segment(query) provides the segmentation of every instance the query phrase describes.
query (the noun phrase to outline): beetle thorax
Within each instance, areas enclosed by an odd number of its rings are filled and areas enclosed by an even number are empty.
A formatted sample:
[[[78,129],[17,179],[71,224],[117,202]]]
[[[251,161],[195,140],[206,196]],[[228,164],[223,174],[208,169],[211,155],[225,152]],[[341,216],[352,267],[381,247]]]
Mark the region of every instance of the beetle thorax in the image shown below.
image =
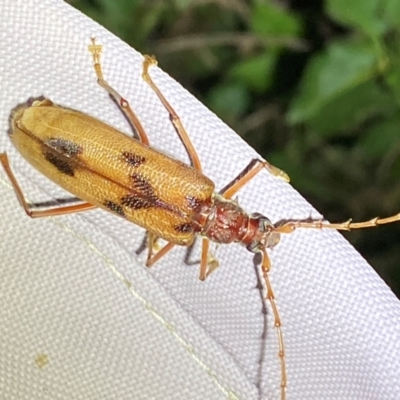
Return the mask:
[[[256,252],[261,248],[270,248],[275,246],[280,240],[280,235],[274,231],[274,227],[269,219],[260,214],[248,214],[238,205],[237,201],[225,199],[219,195],[215,195],[211,206],[202,212],[201,218],[200,222],[202,226],[201,234],[215,242],[223,244],[228,244],[234,242],[238,242],[246,246],[249,251]]]
[[[202,226],[201,234],[213,241],[218,243],[227,244],[234,242],[240,242],[242,238],[246,233],[246,229],[249,217],[242,208],[238,205],[236,201],[227,200],[218,195],[214,195],[212,204],[202,212],[201,217],[202,221],[200,222]]]

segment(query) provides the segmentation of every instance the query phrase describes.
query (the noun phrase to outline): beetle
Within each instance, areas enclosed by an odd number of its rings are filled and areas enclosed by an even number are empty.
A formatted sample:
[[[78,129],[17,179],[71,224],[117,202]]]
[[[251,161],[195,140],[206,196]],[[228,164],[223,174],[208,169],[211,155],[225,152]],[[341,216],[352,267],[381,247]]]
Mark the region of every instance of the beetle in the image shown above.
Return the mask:
[[[265,285],[266,296],[271,306],[278,338],[281,375],[281,399],[285,399],[287,385],[284,344],[280,318],[268,274],[271,266],[267,251],[278,244],[282,233],[290,233],[299,228],[327,228],[346,230],[371,227],[400,220],[400,214],[384,219],[376,218],[369,221],[354,223],[349,220],[343,223],[333,224],[319,220],[300,221],[292,219],[275,225],[266,217],[258,213],[248,214],[232,197],[264,168],[277,177],[289,181],[285,172],[260,159],[251,160],[247,167],[221,191],[216,192],[214,182],[202,173],[201,162],[179,117],[150,76],[149,68],[157,63],[156,58],[144,56],[142,77],[154,91],[169,113],[171,121],[189,156],[192,165],[176,160],[151,147],[146,133],[128,101],[112,88],[104,78],[100,61],[102,48],[92,37],[89,48],[98,82],[117,103],[134,128],[137,138],[132,138],[112,127],[84,113],[55,104],[48,98],[39,98],[18,106],[11,111],[9,134],[12,142],[27,161],[45,176],[80,199],[83,203],[40,210],[34,209],[27,201],[11,169],[7,154],[0,153],[0,161],[10,180],[20,203],[28,216],[33,218],[66,214],[98,208],[106,210],[146,229],[148,233],[148,254],[146,264],[149,268],[176,245],[191,246],[196,236],[202,236],[202,247],[199,278],[203,281],[219,264],[208,257],[210,241],[221,244],[240,243],[253,253],[261,253],[261,267]],[[167,244],[157,251],[156,243],[158,238],[166,240]]]

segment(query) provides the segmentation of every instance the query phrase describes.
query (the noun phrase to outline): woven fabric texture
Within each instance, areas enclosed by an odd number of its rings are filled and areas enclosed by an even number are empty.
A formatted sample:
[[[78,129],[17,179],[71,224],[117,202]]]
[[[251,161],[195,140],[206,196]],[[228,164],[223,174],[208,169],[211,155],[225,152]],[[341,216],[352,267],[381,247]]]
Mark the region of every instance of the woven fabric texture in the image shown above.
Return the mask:
[[[198,266],[185,263],[185,248],[176,248],[151,269],[144,267],[146,253],[140,251],[145,235],[142,229],[103,211],[96,210],[74,215],[34,220],[28,218],[19,205],[4,173],[0,168],[1,260],[0,299],[0,399],[275,399],[279,398],[280,376],[276,334],[269,306],[265,317],[252,255],[239,245],[222,246],[215,251],[221,267],[204,282],[198,281]],[[270,253],[273,266],[271,276],[283,324],[288,378],[287,399],[400,399],[400,309],[398,300],[360,255],[336,232],[300,230],[288,236]],[[37,202],[65,198],[69,195],[31,168],[16,151],[7,136],[10,109],[30,98],[44,95],[57,103],[88,113],[130,134],[126,121],[104,91],[97,85],[88,48],[92,35],[104,46],[103,66],[106,79],[129,101],[143,123],[153,146],[187,163],[187,156],[169,121],[167,114],[152,91],[141,79],[142,56],[101,27],[60,0],[2,0],[0,4],[0,151],[8,153],[15,173],[28,199]],[[202,161],[205,173],[221,188],[234,178],[257,154],[222,122],[159,68],[153,68],[150,73],[180,116]],[[273,221],[320,216],[291,186],[263,171],[238,193],[240,203],[246,210],[261,212]],[[196,245],[191,258],[199,259],[199,249]]]

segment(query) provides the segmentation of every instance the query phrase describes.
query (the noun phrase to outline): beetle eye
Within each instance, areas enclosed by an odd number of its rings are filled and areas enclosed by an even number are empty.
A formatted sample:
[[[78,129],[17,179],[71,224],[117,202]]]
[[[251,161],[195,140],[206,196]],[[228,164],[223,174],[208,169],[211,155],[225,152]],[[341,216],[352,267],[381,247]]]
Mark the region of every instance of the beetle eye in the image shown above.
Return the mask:
[[[259,221],[259,230],[262,232],[266,232],[271,230],[272,224],[270,220],[265,217],[261,217]]]
[[[263,215],[259,213],[254,213],[249,216],[253,219],[258,219],[258,228],[260,232],[267,232],[271,230],[270,228],[274,226],[273,225],[271,221],[266,217]]]
[[[261,250],[259,250],[260,242],[256,241],[254,241],[247,245],[246,248],[247,250],[253,253],[257,253]]]

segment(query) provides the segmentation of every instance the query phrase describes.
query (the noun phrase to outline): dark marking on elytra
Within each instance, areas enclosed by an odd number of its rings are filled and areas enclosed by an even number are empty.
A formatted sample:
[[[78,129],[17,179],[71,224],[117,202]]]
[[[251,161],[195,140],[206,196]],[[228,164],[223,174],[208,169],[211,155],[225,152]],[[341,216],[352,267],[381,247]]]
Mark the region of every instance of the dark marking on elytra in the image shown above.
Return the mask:
[[[153,207],[158,207],[164,204],[155,196],[154,191],[151,185],[142,175],[138,174],[131,174],[130,176],[132,184],[131,186],[133,193],[129,193],[121,198],[121,203],[125,206],[136,210],[143,209],[147,209]]]
[[[110,200],[105,200],[102,204],[106,207],[112,212],[124,218],[126,218],[126,216],[122,207],[122,206]]]
[[[50,162],[51,164],[57,168],[57,170],[66,175],[70,176],[74,176],[74,166],[66,159],[59,156],[56,152],[48,150],[44,150],[43,154],[46,160]]]
[[[199,199],[195,197],[190,196],[186,196],[186,200],[189,208],[194,211],[200,211],[201,208],[203,204],[203,202]]]
[[[123,159],[130,165],[137,167],[141,165],[146,161],[145,157],[129,152],[123,152],[122,155]]]
[[[176,206],[166,203],[162,199],[158,198],[154,192],[153,188],[148,180],[141,175],[135,173],[130,175],[131,180],[132,184],[131,187],[132,193],[129,193],[120,199],[123,205],[136,210],[141,209],[147,209],[152,207],[159,208],[169,211],[176,214],[180,214],[179,210]]]
[[[42,146],[42,152],[44,157],[48,161],[53,165],[62,173],[69,176],[74,176],[76,165],[71,161],[74,159],[83,151],[81,146],[72,141],[59,138],[50,138],[45,140]]]
[[[47,146],[53,149],[59,153],[65,156],[72,158],[82,153],[83,149],[80,145],[72,141],[64,139],[58,138],[49,138],[44,142],[46,146]]]
[[[150,208],[154,206],[154,202],[148,200],[144,198],[139,197],[133,194],[129,194],[122,197],[121,202],[124,206],[137,210],[142,209],[146,209]]]
[[[144,196],[155,197],[154,192],[154,191],[151,185],[142,175],[138,174],[132,174],[131,177],[132,185],[132,189],[133,189],[138,192],[139,192]]]
[[[189,233],[193,231],[193,227],[191,223],[184,223],[174,226],[175,231],[182,233]]]

